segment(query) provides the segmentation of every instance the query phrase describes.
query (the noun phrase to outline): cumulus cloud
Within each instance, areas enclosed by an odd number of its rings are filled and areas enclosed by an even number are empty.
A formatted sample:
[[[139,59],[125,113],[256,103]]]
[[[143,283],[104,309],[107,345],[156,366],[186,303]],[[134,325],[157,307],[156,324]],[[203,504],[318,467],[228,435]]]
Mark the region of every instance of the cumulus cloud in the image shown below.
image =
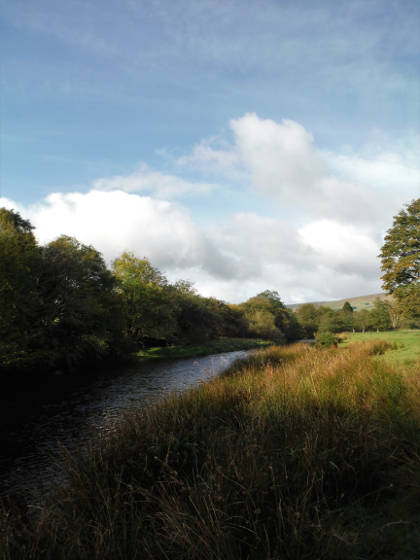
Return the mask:
[[[378,272],[378,265],[377,258],[380,248],[371,236],[370,232],[364,231],[357,227],[330,220],[321,220],[310,223],[299,229],[298,233],[305,245],[313,250],[312,259],[324,265],[328,264],[330,269],[339,272],[350,274],[358,274],[363,277],[373,278]]]
[[[270,119],[263,119],[254,113],[250,113],[229,122],[234,139],[231,144],[216,138],[205,140],[195,146],[190,154],[177,160],[178,165],[185,166],[207,173],[219,173],[228,180],[248,186],[252,191],[269,197],[285,212],[304,214],[306,220],[326,218],[373,226],[381,235],[389,220],[407,200],[418,195],[420,184],[420,171],[418,143],[409,149],[399,146],[394,149],[376,149],[376,154],[338,153],[317,149],[312,136],[301,124],[287,119],[277,122]]]
[[[234,134],[236,147],[243,165],[248,169],[254,186],[270,194],[294,199],[302,193],[317,187],[317,181],[323,176],[323,164],[314,149],[312,136],[297,122],[285,119],[279,123],[269,119],[261,119],[255,113],[251,113],[230,122]]]
[[[410,152],[383,150],[371,155],[353,153],[335,154],[318,150],[310,133],[300,124],[290,120],[276,122],[251,113],[230,122],[232,143],[215,138],[199,142],[191,152],[176,161],[174,174],[153,170],[143,164],[135,173],[96,179],[88,192],[53,193],[35,205],[25,207],[3,198],[0,205],[18,210],[36,226],[36,235],[43,244],[62,234],[70,235],[99,249],[109,262],[124,251],[131,251],[140,257],[146,256],[172,280],[183,278],[193,281],[200,293],[234,302],[243,300],[265,289],[276,289],[286,302],[331,299],[380,291],[379,253],[384,231],[391,225],[392,218],[406,202],[418,195],[419,164]],[[213,226],[199,224],[197,217],[187,210],[188,197],[205,194],[215,209],[220,202],[221,184],[232,191],[240,189],[243,197],[252,190],[255,201],[262,193],[270,203],[270,216],[232,206],[230,213]],[[211,176],[217,175],[217,182],[191,180],[191,172]],[[176,198],[182,199],[183,205],[170,200]],[[401,190],[399,180],[406,186]]]

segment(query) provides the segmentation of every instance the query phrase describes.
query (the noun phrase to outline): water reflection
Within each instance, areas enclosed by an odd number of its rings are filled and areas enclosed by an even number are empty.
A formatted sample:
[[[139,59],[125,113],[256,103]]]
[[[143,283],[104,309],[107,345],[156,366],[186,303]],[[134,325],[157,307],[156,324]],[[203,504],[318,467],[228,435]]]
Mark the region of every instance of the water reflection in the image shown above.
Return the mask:
[[[73,390],[62,400],[44,404],[36,416],[6,435],[8,440],[1,446],[7,450],[7,455],[0,460],[0,471],[2,475],[0,483],[0,494],[4,495],[25,491],[42,491],[58,473],[56,459],[60,448],[64,446],[69,449],[82,446],[102,430],[109,430],[124,409],[144,407],[172,392],[181,392],[220,373],[236,360],[246,356],[250,351],[238,351],[191,359],[184,359],[143,364],[127,367],[112,376],[107,375],[97,378],[89,384]]]

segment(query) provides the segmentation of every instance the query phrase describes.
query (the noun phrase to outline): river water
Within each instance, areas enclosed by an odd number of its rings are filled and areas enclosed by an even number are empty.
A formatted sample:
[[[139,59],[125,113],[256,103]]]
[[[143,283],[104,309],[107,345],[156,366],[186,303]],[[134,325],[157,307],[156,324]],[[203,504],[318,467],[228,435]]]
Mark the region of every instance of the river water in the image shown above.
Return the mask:
[[[144,407],[172,392],[181,392],[188,388],[201,383],[219,374],[236,360],[245,357],[250,351],[237,351],[203,357],[144,363],[122,368],[112,374],[96,375],[93,380],[73,388],[57,399],[50,399],[35,408],[33,412],[25,417],[25,421],[13,425],[3,433],[1,438],[0,475],[0,496],[42,492],[58,477],[59,451],[64,447],[70,450],[80,448],[102,432],[111,429],[113,424],[125,409]]]

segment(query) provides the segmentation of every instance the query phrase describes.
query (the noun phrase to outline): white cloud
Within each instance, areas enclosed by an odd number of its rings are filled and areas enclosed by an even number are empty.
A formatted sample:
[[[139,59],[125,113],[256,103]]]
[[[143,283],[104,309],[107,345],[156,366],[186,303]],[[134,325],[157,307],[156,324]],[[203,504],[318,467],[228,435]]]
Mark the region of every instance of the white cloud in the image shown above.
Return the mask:
[[[377,256],[380,250],[379,246],[372,238],[370,232],[364,231],[357,227],[330,220],[321,220],[310,223],[299,229],[299,233],[305,245],[313,250],[312,258],[321,265],[329,267],[332,271],[353,274],[359,274],[365,277],[375,277],[378,272],[378,261]]]
[[[220,228],[205,231],[194,224],[183,208],[170,202],[118,191],[104,191],[95,190],[85,193],[53,193],[39,204],[25,208],[5,199],[0,200],[1,205],[18,210],[36,226],[35,232],[42,245],[62,234],[73,236],[83,243],[91,244],[101,252],[109,262],[127,249],[140,257],[146,256],[172,280],[183,278],[193,281],[200,293],[234,302],[242,301],[267,288],[277,290],[285,301],[316,300],[366,292],[367,288],[371,291],[378,291],[378,281],[374,263],[377,247],[368,234],[336,223],[326,222],[314,222],[299,230],[277,219],[269,218],[252,213],[237,213]]]
[[[29,219],[36,228],[35,233],[40,243],[44,244],[63,234],[75,237],[83,243],[92,245],[102,253],[108,262],[120,255],[124,251],[131,251],[140,257],[146,256],[157,266],[165,271],[172,268],[186,269],[193,267],[202,267],[215,276],[224,276],[232,274],[231,265],[204,234],[193,223],[184,209],[169,202],[118,191],[109,192],[94,190],[85,193],[52,193],[38,204],[25,208],[7,199],[1,199],[0,203],[8,208],[13,208]]]
[[[311,135],[298,123],[288,120],[277,122],[249,114],[231,122],[233,144],[213,139],[199,143],[190,154],[176,161],[177,175],[152,170],[143,164],[136,173],[93,180],[94,189],[87,192],[53,193],[35,205],[25,208],[5,199],[0,200],[0,204],[16,208],[37,227],[36,234],[42,244],[62,234],[71,235],[101,251],[108,261],[128,250],[141,257],[146,256],[171,279],[184,278],[194,281],[199,292],[231,301],[241,301],[267,288],[277,290],[285,301],[323,300],[380,291],[379,253],[384,231],[391,225],[393,216],[412,198],[418,196],[419,165],[410,152],[383,150],[372,156],[352,153],[334,154],[317,151]],[[185,205],[189,196],[205,193],[214,206],[220,203],[220,189],[213,183],[190,180],[187,172],[191,171],[218,174],[218,180],[228,189],[232,182],[237,190],[244,184],[251,186],[257,198],[263,193],[271,203],[271,217],[233,207],[228,218],[218,220],[217,226],[205,227],[195,222],[185,207],[167,200],[181,196]],[[398,177],[407,186],[399,189]]]
[[[206,173],[221,174],[226,181],[250,187],[254,193],[271,198],[283,214],[301,215],[306,221],[325,218],[359,224],[376,231],[376,239],[380,238],[393,216],[406,202],[417,196],[420,190],[420,152],[418,142],[411,142],[410,147],[398,145],[386,149],[378,147],[368,153],[337,153],[318,150],[310,133],[300,123],[285,119],[280,122],[261,118],[254,113],[247,113],[243,117],[229,121],[234,141],[229,145],[221,139],[213,138],[196,145],[190,154],[177,160],[178,164]]]
[[[401,153],[397,151],[380,151],[379,153],[363,155],[355,153],[345,154],[325,152],[324,157],[331,171],[340,176],[344,176],[359,183],[371,185],[376,191],[397,189],[412,196],[420,190],[420,148],[409,146]]]
[[[96,179],[93,183],[94,188],[100,190],[122,190],[128,192],[145,192],[161,199],[172,199],[189,195],[201,195],[206,194],[215,189],[216,185],[206,182],[200,182],[194,183],[173,175],[167,174],[152,170],[147,165],[142,164],[137,172],[126,175],[118,175],[110,177]]]
[[[235,145],[243,165],[250,173],[253,185],[269,194],[294,200],[304,192],[317,188],[317,181],[323,176],[323,164],[314,149],[312,136],[299,124],[291,120],[284,119],[280,123],[267,119],[261,119],[253,112],[233,121],[230,124],[235,136]]]

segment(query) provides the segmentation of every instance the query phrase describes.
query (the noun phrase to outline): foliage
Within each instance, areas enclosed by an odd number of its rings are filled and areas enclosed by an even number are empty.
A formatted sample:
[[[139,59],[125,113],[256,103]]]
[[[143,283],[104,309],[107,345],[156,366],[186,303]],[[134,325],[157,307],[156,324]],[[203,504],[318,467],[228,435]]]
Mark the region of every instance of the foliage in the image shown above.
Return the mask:
[[[345,313],[353,313],[353,308],[349,302],[347,301],[343,304],[342,311]]]
[[[364,332],[369,329],[372,325],[372,321],[370,312],[366,309],[362,309],[362,310],[354,312],[353,318],[353,322],[354,328],[358,331]]]
[[[265,290],[238,307],[243,311],[245,317],[248,321],[250,331],[254,336],[280,342],[296,340],[304,336],[304,331],[298,321],[295,314],[286,308],[282,302],[278,293],[275,291]]]
[[[38,289],[41,261],[41,255],[40,250],[32,233],[32,226],[17,213],[3,208],[0,212],[0,268],[1,272],[0,281],[0,368],[7,369],[17,367],[33,366],[36,361],[32,351],[37,345],[40,332],[40,314],[42,302]]]
[[[267,290],[239,305],[229,305],[215,298],[206,298],[197,294],[190,282],[182,280],[170,284],[164,275],[145,258],[141,259],[130,253],[125,252],[113,262],[111,272],[106,266],[101,254],[93,247],[81,244],[78,240],[64,235],[44,247],[39,247],[32,233],[33,226],[14,212],[0,209],[0,262],[2,274],[0,280],[0,371],[16,369],[24,371],[29,369],[70,371],[92,362],[142,348],[173,345],[200,344],[222,337],[252,337],[283,342],[296,340],[306,335],[296,315],[287,309],[276,292]]]
[[[420,198],[414,200],[394,217],[393,226],[388,230],[380,255],[382,265],[381,267],[384,273],[382,277],[384,289],[393,294],[400,304],[400,308],[403,313],[412,317],[420,317]]]
[[[333,333],[337,333],[346,330],[346,325],[342,311],[334,311],[333,309],[326,307],[320,308],[321,314],[318,328],[319,332],[328,331]]]
[[[316,346],[322,348],[326,348],[332,346],[337,346],[339,342],[339,338],[330,331],[324,330],[316,332],[315,338]]]
[[[149,341],[153,344],[157,341],[164,341],[171,338],[176,328],[175,313],[173,306],[173,298],[168,286],[168,282],[164,275],[145,258],[139,259],[130,253],[125,253],[113,262],[113,271],[118,283],[118,291],[121,297],[126,321],[127,335],[134,344],[147,345]]]
[[[318,330],[322,312],[321,312],[320,308],[311,303],[307,303],[298,307],[296,311],[296,315],[299,322],[305,330],[305,335],[309,338],[313,338],[317,330]]]
[[[370,312],[370,316],[371,326],[378,331],[383,330],[387,330],[392,328],[392,323],[390,315],[390,305],[388,302],[378,299],[377,299],[372,310]]]
[[[105,264],[101,255],[93,247],[83,245],[73,238],[62,236],[46,246],[43,251],[43,269],[40,282],[40,290],[44,303],[43,311],[45,332],[48,346],[51,351],[61,356],[61,366],[69,371],[83,362],[105,356],[109,353],[109,345],[116,342],[121,321],[117,299],[114,290],[115,280]]]

